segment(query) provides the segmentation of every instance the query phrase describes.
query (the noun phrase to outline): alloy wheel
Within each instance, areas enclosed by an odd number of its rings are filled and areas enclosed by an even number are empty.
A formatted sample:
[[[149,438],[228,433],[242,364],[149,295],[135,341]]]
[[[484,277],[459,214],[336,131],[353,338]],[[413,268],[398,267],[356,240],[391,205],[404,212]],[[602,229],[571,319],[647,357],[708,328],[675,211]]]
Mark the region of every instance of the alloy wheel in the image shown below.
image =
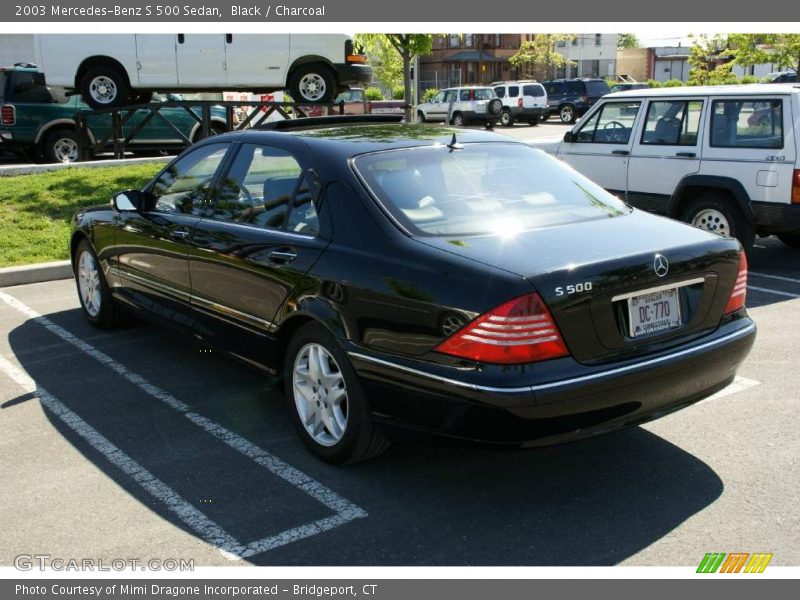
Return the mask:
[[[80,255],[78,263],[78,282],[81,300],[86,311],[92,317],[97,317],[101,309],[101,289],[100,274],[95,260],[91,253],[87,251],[83,251]]]
[[[295,358],[292,377],[294,400],[298,415],[307,433],[320,445],[329,447],[338,443],[345,434],[348,421],[348,412],[347,391],[342,371],[331,353],[318,343],[308,343],[302,347]]]

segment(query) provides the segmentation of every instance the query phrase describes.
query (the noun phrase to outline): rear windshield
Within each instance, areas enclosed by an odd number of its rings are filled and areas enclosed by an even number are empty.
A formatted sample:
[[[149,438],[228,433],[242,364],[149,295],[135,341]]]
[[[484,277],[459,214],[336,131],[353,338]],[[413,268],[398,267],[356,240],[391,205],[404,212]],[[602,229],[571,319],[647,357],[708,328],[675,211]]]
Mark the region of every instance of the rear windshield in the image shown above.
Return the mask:
[[[525,85],[523,89],[524,95],[529,96],[537,97],[544,96],[544,88],[539,85],[532,85],[528,84],[530,85]]]
[[[595,81],[585,81],[588,96],[600,96],[609,93],[610,89],[606,82],[601,80]]]
[[[477,143],[453,151],[445,146],[421,147],[362,155],[355,160],[355,168],[383,205],[403,226],[414,234],[434,236],[500,234],[623,215],[630,211],[626,205],[578,173],[565,167],[544,153],[523,144]]]

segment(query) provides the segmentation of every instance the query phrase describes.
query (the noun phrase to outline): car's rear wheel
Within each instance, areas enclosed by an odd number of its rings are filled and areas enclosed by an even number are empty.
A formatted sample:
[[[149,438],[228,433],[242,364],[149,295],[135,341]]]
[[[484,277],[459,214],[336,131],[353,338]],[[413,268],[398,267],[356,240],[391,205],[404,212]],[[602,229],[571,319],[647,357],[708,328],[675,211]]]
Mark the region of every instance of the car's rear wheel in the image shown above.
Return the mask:
[[[682,211],[681,220],[699,228],[728,237],[735,237],[740,241],[746,252],[750,251],[754,242],[755,234],[754,229],[730,197],[720,193],[708,192],[690,201]]]
[[[308,323],[300,328],[291,339],[285,356],[285,393],[291,404],[293,422],[303,442],[314,455],[327,462],[335,464],[360,462],[378,455],[389,446],[389,441],[374,428],[370,407],[359,380],[346,354],[331,333],[319,323]]]
[[[100,65],[87,70],[81,78],[79,86],[82,99],[91,107],[97,109],[121,106],[132,103],[135,97],[131,91],[130,85],[125,75],[113,66]]]
[[[47,162],[54,163],[70,163],[77,162],[80,157],[78,135],[74,130],[63,128],[51,132],[46,136],[42,147],[42,155]]]
[[[514,122],[513,116],[511,114],[510,110],[504,109],[500,117],[500,123],[505,127],[509,127],[513,126]]]
[[[301,104],[306,103],[311,104],[332,102],[337,88],[335,77],[328,67],[320,64],[310,64],[299,67],[294,73],[291,78],[289,91],[294,101]]]
[[[571,105],[563,105],[559,110],[559,117],[562,123],[569,124],[574,123],[576,119],[576,115],[574,107]]]
[[[786,245],[792,248],[796,249],[800,249],[800,232],[790,232],[788,233],[782,233],[777,235],[778,239]]]
[[[77,246],[73,259],[73,266],[79,298],[84,315],[91,324],[98,327],[107,328],[117,325],[121,320],[120,309],[112,298],[110,289],[101,268],[100,263],[94,250],[88,240],[84,239]]]

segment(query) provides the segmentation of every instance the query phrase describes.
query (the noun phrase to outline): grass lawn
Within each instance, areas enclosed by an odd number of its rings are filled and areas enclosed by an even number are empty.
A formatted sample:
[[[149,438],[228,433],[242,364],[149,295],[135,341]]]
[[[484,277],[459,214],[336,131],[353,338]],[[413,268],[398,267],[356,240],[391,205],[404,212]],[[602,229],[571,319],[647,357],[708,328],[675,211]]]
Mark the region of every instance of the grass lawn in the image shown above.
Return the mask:
[[[73,213],[82,207],[108,203],[114,192],[142,187],[163,165],[159,163],[143,164],[102,168],[75,168],[34,174],[0,177],[0,267],[68,259],[69,220]]]

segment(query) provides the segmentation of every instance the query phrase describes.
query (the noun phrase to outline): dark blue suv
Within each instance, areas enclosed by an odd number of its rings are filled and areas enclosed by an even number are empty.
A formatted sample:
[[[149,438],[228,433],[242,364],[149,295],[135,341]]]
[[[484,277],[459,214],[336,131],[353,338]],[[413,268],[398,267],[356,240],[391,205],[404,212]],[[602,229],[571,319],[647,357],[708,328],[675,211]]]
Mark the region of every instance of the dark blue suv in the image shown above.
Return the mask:
[[[560,79],[543,82],[548,98],[548,112],[545,118],[553,114],[557,114],[563,123],[573,123],[581,116],[602,96],[609,93],[610,89],[605,80],[596,78],[579,78],[575,79]]]

